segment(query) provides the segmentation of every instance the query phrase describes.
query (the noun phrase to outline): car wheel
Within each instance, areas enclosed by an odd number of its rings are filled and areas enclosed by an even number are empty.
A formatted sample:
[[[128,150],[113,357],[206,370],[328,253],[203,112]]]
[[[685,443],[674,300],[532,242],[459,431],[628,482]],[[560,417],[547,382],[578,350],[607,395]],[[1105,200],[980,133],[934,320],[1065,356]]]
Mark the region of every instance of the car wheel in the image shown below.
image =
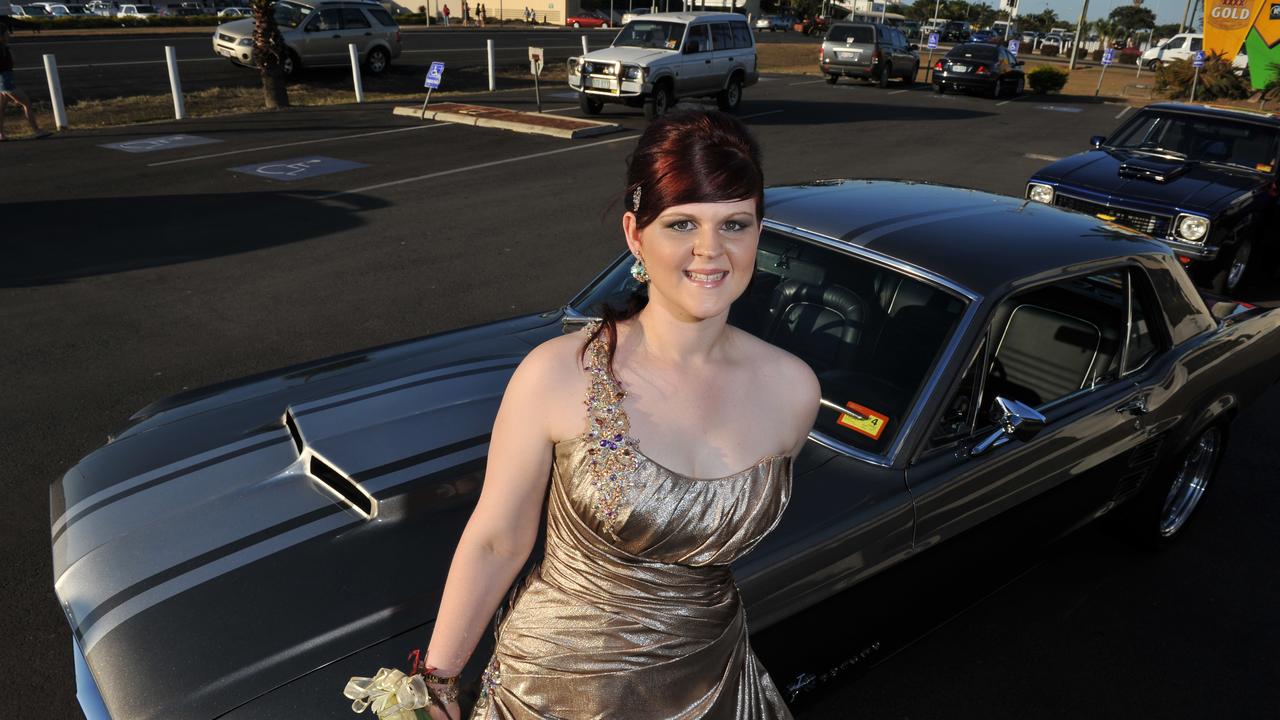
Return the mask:
[[[825,81],[829,84],[833,85],[837,83],[839,76],[835,74],[827,74],[825,77]]]
[[[655,89],[652,96],[645,100],[643,108],[644,115],[647,120],[653,120],[663,115],[669,110],[673,103],[672,93],[668,84],[664,82],[658,85]]]
[[[887,87],[888,81],[892,73],[892,67],[891,63],[887,63],[882,66],[881,70],[877,79],[877,86],[881,88]]]
[[[281,74],[286,77],[291,77],[296,75],[300,69],[301,64],[295,52],[291,50],[287,50],[281,59],[280,66]]]
[[[736,112],[740,104],[743,88],[741,79],[736,75],[731,77],[728,84],[723,90],[718,93],[716,98],[719,109],[728,112]]]
[[[1228,257],[1219,261],[1216,265],[1216,269],[1210,281],[1211,290],[1218,293],[1233,293],[1241,287],[1249,273],[1252,250],[1252,240],[1246,238],[1236,243]]]
[[[602,110],[604,105],[603,101],[586,93],[579,93],[579,102],[580,108],[585,114],[592,115],[598,115]]]
[[[390,56],[386,49],[379,47],[375,47],[369,51],[366,61],[366,66],[370,73],[376,75],[382,74],[386,70],[390,63]]]
[[[607,23],[603,23],[601,27],[604,29],[609,29],[610,25],[606,22]]]
[[[992,99],[1000,99],[1004,93],[1003,89],[1005,84],[1002,80],[997,79],[993,84],[989,94]]]
[[[935,93],[940,95],[945,93],[945,86],[941,83],[935,83],[933,87]]]
[[[1023,95],[1025,91],[1025,77],[1019,77],[1016,84],[1014,92],[1015,97]]]
[[[902,78],[905,85],[909,87],[915,84],[918,76],[920,67],[918,62],[913,65],[912,72]]]
[[[1226,425],[1215,424],[1203,429],[1172,458],[1172,462],[1152,475],[1138,495],[1115,513],[1111,522],[1115,523],[1136,541],[1155,549],[1163,548],[1181,534],[1190,518],[1201,503],[1216,473],[1225,450],[1227,438]]]

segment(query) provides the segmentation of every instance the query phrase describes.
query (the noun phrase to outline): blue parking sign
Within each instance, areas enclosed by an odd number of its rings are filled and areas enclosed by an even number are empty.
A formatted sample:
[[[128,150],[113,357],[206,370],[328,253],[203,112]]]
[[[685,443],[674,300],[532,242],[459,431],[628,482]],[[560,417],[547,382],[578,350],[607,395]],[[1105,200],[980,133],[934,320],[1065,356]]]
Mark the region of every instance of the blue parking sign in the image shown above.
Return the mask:
[[[927,48],[931,50],[938,48],[939,37],[937,33],[932,33],[928,35],[927,44]]]
[[[1020,49],[1020,41],[1016,39],[1011,39],[1013,40],[1009,40],[1007,49],[1009,53],[1015,56],[1017,55]]]
[[[430,66],[425,80],[424,87],[432,89],[438,89],[440,85],[444,68],[444,62],[433,61]]]
[[[1102,57],[1101,61],[1103,65],[1109,65],[1114,63],[1114,48],[1106,48]]]
[[[1200,68],[1204,66],[1205,62],[1205,54],[1203,50],[1195,52],[1192,63],[1193,67]]]

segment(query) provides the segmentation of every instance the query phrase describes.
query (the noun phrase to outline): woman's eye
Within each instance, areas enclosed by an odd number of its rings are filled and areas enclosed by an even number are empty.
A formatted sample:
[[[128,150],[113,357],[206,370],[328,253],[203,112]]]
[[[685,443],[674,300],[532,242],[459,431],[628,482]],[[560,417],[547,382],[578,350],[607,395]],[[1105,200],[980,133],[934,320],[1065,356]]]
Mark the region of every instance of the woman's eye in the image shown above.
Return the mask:
[[[680,220],[669,225],[670,228],[674,230],[683,232],[695,229],[695,226],[693,222],[689,220]]]
[[[723,225],[724,229],[729,232],[739,232],[747,227],[742,223],[735,220],[730,220]]]

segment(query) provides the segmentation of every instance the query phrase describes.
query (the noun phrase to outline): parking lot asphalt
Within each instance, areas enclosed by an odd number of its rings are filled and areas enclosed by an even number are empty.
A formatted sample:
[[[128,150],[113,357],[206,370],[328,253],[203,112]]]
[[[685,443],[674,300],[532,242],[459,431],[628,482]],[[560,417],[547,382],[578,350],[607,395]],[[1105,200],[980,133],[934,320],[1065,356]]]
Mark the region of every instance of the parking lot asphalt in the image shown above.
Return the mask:
[[[0,187],[5,187],[3,261],[0,265],[0,364],[9,380],[0,396],[0,479],[12,520],[4,525],[0,665],[26,678],[8,693],[17,716],[76,717],[68,631],[51,589],[47,485],[146,403],[171,393],[332,354],[560,305],[623,249],[616,205],[626,160],[644,123],[638,110],[607,107],[605,117],[624,126],[615,135],[572,141],[394,117],[386,104],[320,108],[82,132],[0,146]],[[956,608],[950,621],[850,684],[833,683],[804,705],[799,717],[1128,717],[1273,716],[1280,703],[1280,670],[1274,661],[1280,588],[1269,551],[1277,532],[1275,468],[1280,465],[1272,420],[1280,410],[1280,393],[1273,389],[1240,419],[1215,493],[1181,543],[1164,555],[1146,556],[1090,528],[1069,537],[1025,567],[1009,568],[1010,581],[981,602]],[[1029,97],[1007,102],[931,93],[926,86],[882,90],[854,83],[831,87],[810,78],[772,75],[747,91],[740,113],[761,140],[770,184],[838,177],[894,177],[950,183],[1019,196],[1029,173],[1115,127],[1122,105]],[[547,110],[577,116],[576,102],[563,88],[544,93]],[[528,93],[497,93],[476,101],[530,110]]]

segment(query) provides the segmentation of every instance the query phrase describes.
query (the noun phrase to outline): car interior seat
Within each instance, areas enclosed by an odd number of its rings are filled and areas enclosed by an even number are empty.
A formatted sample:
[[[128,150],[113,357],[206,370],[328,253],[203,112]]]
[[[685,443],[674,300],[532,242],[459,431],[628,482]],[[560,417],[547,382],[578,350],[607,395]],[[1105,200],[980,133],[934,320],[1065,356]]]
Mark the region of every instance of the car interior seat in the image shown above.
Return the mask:
[[[773,292],[769,317],[762,337],[804,359],[817,373],[848,367],[860,349],[868,311],[866,301],[847,288],[832,284],[820,286],[789,279],[779,283]]]
[[[1091,382],[1091,373],[1098,359],[1103,337],[1100,327],[1084,319],[1033,304],[1021,304],[1012,311],[997,349],[991,372],[989,397],[999,396],[1020,401],[1034,407],[1077,391]]]

